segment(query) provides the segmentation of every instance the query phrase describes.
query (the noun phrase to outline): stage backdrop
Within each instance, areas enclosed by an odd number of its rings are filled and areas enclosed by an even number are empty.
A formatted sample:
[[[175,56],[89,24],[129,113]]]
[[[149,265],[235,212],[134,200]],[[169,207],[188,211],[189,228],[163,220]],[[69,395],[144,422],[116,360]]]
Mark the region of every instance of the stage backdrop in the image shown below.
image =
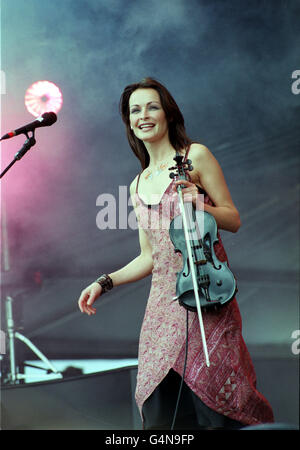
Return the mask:
[[[189,137],[207,146],[220,162],[235,203],[241,214],[242,226],[237,234],[222,233],[232,269],[238,280],[238,299],[244,323],[244,337],[254,357],[296,358],[292,348],[298,330],[299,212],[299,128],[300,108],[299,59],[300,37],[297,31],[300,10],[298,1],[244,1],[168,0],[136,1],[109,0],[19,1],[15,0],[1,4],[2,86],[2,134],[35,120],[24,105],[25,91],[37,80],[49,80],[59,87],[63,95],[63,105],[53,126],[36,130],[37,145],[1,179],[2,225],[7,237],[2,246],[7,272],[2,275],[2,329],[5,329],[4,300],[8,294],[13,297],[15,325],[51,359],[137,357],[138,338],[150,286],[150,278],[115,289],[100,300],[94,317],[83,316],[77,307],[77,301],[82,289],[100,274],[117,270],[139,254],[138,231],[119,221],[120,204],[128,218],[133,208],[127,204],[130,183],[141,169],[128,144],[118,109],[119,99],[124,87],[146,76],[155,77],[169,88],[183,113]],[[117,221],[106,229],[100,229],[99,213],[108,194],[116,201]],[[1,156],[3,170],[24,143],[25,137],[21,135],[2,143]],[[18,359],[32,359],[32,353],[22,343],[18,348]]]

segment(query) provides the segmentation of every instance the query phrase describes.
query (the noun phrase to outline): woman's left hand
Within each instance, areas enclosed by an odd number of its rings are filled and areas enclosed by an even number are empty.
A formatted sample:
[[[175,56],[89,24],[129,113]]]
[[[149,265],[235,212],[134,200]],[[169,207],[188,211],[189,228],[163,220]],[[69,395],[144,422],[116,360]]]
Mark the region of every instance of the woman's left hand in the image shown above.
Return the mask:
[[[197,210],[204,209],[203,194],[200,194],[196,185],[193,183],[187,180],[176,180],[174,183],[174,188],[177,192],[177,186],[179,185],[183,185],[186,187],[182,188],[183,201],[187,202],[192,202],[194,206]]]

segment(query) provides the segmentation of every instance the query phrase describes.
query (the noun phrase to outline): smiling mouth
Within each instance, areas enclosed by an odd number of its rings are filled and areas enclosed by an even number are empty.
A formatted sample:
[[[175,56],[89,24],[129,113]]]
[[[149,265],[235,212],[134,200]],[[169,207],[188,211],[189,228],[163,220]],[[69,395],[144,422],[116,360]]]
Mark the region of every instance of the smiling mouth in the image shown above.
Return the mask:
[[[139,129],[143,130],[147,130],[152,128],[156,125],[150,123],[148,124],[143,124],[138,127]]]

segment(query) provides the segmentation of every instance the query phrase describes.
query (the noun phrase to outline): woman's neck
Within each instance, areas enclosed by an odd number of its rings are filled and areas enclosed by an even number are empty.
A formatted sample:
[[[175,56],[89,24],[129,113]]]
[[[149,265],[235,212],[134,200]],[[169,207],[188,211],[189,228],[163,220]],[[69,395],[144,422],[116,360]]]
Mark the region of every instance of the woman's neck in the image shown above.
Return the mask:
[[[159,141],[155,142],[144,142],[144,144],[148,152],[150,159],[149,167],[155,167],[161,163],[168,160],[173,158],[175,155],[175,150],[172,146],[170,142],[168,137],[165,139],[160,139]]]

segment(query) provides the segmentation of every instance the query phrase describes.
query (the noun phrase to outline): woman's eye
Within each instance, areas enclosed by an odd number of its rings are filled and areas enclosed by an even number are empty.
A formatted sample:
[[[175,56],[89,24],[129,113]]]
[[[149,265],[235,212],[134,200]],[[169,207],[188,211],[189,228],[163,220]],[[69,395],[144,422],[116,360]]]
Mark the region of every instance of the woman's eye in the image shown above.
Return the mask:
[[[139,108],[135,108],[131,110],[130,113],[130,114],[134,114],[140,112],[140,109]],[[159,108],[159,107],[154,105],[150,105],[148,109],[151,110],[151,109],[154,110],[158,110]]]

